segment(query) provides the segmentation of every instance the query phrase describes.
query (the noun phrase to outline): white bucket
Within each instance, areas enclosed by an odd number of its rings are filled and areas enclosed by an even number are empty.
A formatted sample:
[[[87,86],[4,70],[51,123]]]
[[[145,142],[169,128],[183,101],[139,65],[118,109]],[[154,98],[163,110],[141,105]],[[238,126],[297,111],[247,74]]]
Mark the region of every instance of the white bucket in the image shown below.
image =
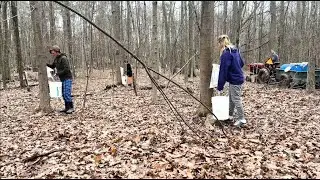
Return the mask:
[[[120,67],[120,71],[121,75],[122,84],[126,86],[127,84],[127,77],[124,73],[124,68],[122,67]]]
[[[219,119],[217,120],[227,120],[229,117],[229,96],[215,96],[213,97],[212,98],[212,111],[214,115]],[[214,117],[213,117],[214,119],[216,118]]]
[[[62,82],[50,82],[49,80],[49,89],[50,97],[53,98],[58,98],[62,97]]]

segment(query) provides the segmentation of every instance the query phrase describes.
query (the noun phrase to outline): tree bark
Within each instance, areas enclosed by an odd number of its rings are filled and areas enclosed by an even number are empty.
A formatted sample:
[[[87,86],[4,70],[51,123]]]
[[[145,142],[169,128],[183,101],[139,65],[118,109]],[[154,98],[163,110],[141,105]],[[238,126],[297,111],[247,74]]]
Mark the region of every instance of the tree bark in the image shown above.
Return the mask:
[[[263,43],[262,41],[263,35],[264,22],[262,21],[264,21],[264,17],[263,13],[264,9],[264,1],[259,2],[261,3],[260,12],[259,28],[258,43],[259,41],[258,55],[258,59],[259,63],[261,61],[263,61],[262,56],[262,47],[261,47]]]
[[[233,42],[234,41],[235,43],[237,27],[238,22],[237,24],[238,20],[237,22],[238,16],[237,18],[238,14],[238,1],[233,1],[232,4],[233,2],[232,11],[232,24],[230,28],[231,28],[230,40]]]
[[[42,33],[44,36],[44,43],[47,44],[50,42],[50,36],[47,25],[47,21],[46,8],[46,1],[40,1],[41,3],[42,8],[40,9],[42,10],[41,13],[42,20],[41,27]]]
[[[224,5],[223,18],[223,34],[227,34],[227,16],[228,14],[227,13],[228,1],[224,1]]]
[[[2,22],[4,21],[0,21],[0,74],[3,76],[4,69],[3,68],[4,64],[3,59],[3,40],[4,42],[3,38],[2,27]],[[2,3],[1,1],[0,4],[0,14],[1,12],[2,7],[3,9]],[[1,84],[0,82],[0,86],[1,88]]]
[[[75,79],[76,74],[75,73],[75,67],[73,55],[73,45],[72,47],[73,41],[72,36],[71,21],[70,12],[69,10],[65,10],[65,21],[64,21],[66,24],[65,38],[67,41],[67,50],[70,61],[71,68],[72,70],[73,76]],[[69,1],[66,1],[65,4],[69,6]]]
[[[212,34],[211,36],[213,26],[212,23],[213,23],[212,19],[214,18],[213,15],[212,10],[214,7],[214,1],[202,1],[201,12],[201,17],[200,40],[200,101],[208,107],[211,107],[211,98],[213,90],[212,88],[209,88],[212,69],[212,63],[211,59],[213,47],[212,49]],[[200,104],[198,116],[206,116],[209,112],[204,106]]]
[[[113,34],[116,40],[120,41],[121,37],[120,26],[121,26],[120,13],[120,2],[118,1],[112,1],[111,3],[112,15],[113,19],[112,17],[113,23],[112,21],[113,27]],[[115,63],[116,71],[116,82],[117,84],[121,84],[121,78],[120,67],[122,63],[121,62],[121,56],[120,54],[121,52],[118,46],[116,45],[114,45],[115,53],[115,59],[116,65]]]
[[[152,4],[152,37],[153,57],[152,66],[155,70],[157,68],[158,56],[158,35],[157,18],[157,1],[153,1]],[[151,82],[152,86],[152,100],[154,103],[157,99],[157,90],[154,84],[154,83]],[[154,77],[155,79],[155,76]]]
[[[56,44],[55,39],[56,39],[55,34],[56,30],[55,25],[55,19],[54,6],[52,1],[49,1],[49,10],[50,8],[49,12],[50,16],[49,14],[50,26],[50,41],[52,45],[55,44]]]
[[[309,51],[309,56],[308,71],[306,88],[309,93],[313,92],[315,89],[315,63],[317,60],[317,52],[315,51]],[[313,49],[318,46],[317,45],[316,38],[317,38],[316,33],[317,32],[316,27],[316,26],[317,6],[316,1],[312,1],[311,4],[311,15],[310,28],[309,30],[311,31],[309,37],[309,49]]]
[[[189,58],[193,57],[190,64],[189,65],[189,72],[188,76],[192,78],[193,78],[194,74],[195,58],[193,56],[195,52],[194,41],[194,11],[193,13],[194,7],[194,2],[193,1],[189,1],[188,3],[189,7],[188,6],[189,10]]]
[[[165,64],[169,64],[169,72],[172,72],[171,62],[172,60],[171,55],[170,51],[171,52],[170,48],[171,44],[170,35],[169,27],[168,23],[167,10],[166,6],[165,1],[162,1],[163,20],[164,22],[165,38],[165,45],[164,62]]]
[[[271,49],[272,50],[276,50],[277,49],[276,45],[277,45],[276,41],[277,43],[276,37],[277,39],[277,33],[276,29],[277,25],[276,20],[276,2],[274,1],[270,1],[270,14],[271,18],[270,22],[269,37],[269,53]]]
[[[284,9],[285,11],[284,5],[284,1],[281,1],[280,4],[280,10],[279,27],[278,48],[279,58],[282,62],[286,62],[287,60],[284,58],[287,56],[284,56],[285,52],[285,40],[284,42],[285,36],[285,14]]]
[[[2,15],[2,19],[6,21],[3,21],[4,42],[3,45],[3,72],[2,76],[3,88],[5,89],[7,88],[7,84],[10,80],[11,78],[10,74],[9,57],[10,50],[9,49],[9,33],[7,15],[8,1],[6,2],[4,2],[3,7]]]
[[[18,15],[17,6],[17,2],[15,1],[11,1],[11,11],[13,19],[14,35],[15,42],[16,46],[16,55],[17,67],[17,71],[19,75],[20,87],[22,88],[26,87],[25,81],[23,79],[24,67],[22,61],[21,43],[19,29]]]
[[[39,68],[38,66],[39,71],[38,75],[39,83],[39,95],[40,101],[38,109],[44,112],[51,112],[52,110],[50,105],[49,88],[47,74],[46,66],[46,62],[47,62],[45,53],[47,53],[43,46],[43,40],[41,30],[41,20],[40,15],[41,9],[40,2],[38,1],[29,1],[31,11],[34,7],[35,9],[31,13],[31,17],[33,28],[35,38],[33,39],[35,40],[34,44],[36,45],[37,59],[39,62]]]

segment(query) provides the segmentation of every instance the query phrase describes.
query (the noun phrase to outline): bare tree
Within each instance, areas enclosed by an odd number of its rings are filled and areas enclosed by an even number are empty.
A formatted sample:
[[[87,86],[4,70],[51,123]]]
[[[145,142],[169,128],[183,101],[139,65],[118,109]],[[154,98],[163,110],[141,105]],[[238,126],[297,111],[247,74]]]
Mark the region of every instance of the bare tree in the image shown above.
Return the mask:
[[[285,35],[285,14],[284,1],[281,1],[280,4],[280,11],[279,26],[279,30],[278,35],[279,33],[278,40],[278,50],[279,56],[282,60],[280,61],[286,62],[285,55],[284,57],[285,51],[285,41],[284,43]]]
[[[3,75],[2,73],[3,88],[6,89],[8,81],[10,81],[10,74],[9,57],[9,52],[10,54],[9,45],[9,37],[10,39],[9,35],[7,11],[8,5],[7,5],[9,1],[5,1],[3,5],[2,18],[4,20],[3,23],[4,40],[3,45],[3,51],[4,55],[3,56]]]
[[[43,40],[41,32],[41,25],[40,27],[41,21],[40,15],[41,9],[40,2],[38,1],[29,1],[30,5],[31,15],[32,24],[33,26],[33,30],[35,38],[34,37],[35,42],[34,43],[36,47],[37,57],[36,55],[38,62],[39,60],[39,71],[38,75],[39,81],[39,92],[40,102],[39,107],[36,109],[45,112],[51,112],[52,110],[50,104],[49,90],[47,74],[46,67],[46,52],[43,45]]]
[[[192,58],[191,63],[189,65],[189,75],[192,79],[194,75],[195,58],[193,56],[195,52],[194,41],[194,14],[193,9],[194,3],[193,1],[189,1],[188,3],[189,7],[188,6],[189,10],[189,58]]]
[[[171,46],[170,48],[171,44],[170,33],[169,28],[170,28],[168,23],[167,10],[166,6],[165,1],[162,1],[162,6],[163,18],[164,24],[165,40],[165,48],[164,59],[164,63],[167,64],[171,62],[172,61],[171,58]],[[169,72],[172,72],[171,68],[172,68],[169,64]]]
[[[153,55],[152,66],[155,70],[157,68],[158,56],[158,34],[157,17],[157,1],[153,1],[152,4],[152,15],[153,13],[152,20],[152,39]],[[154,84],[151,81],[152,85],[152,101],[155,102],[157,98],[157,90]]]
[[[277,28],[276,30],[277,25],[276,20],[276,2],[274,1],[270,1],[270,15],[271,17],[269,29],[269,52],[272,48],[274,50],[278,48],[276,48],[277,42],[277,38],[276,33],[277,35]]]
[[[20,87],[22,88],[26,87],[25,81],[23,79],[23,74],[24,68],[22,62],[23,62],[22,57],[21,46],[19,28],[18,16],[17,7],[17,2],[15,1],[11,1],[11,11],[13,19],[14,35],[15,42],[16,46],[16,55],[17,67],[17,71],[19,75]]]
[[[224,20],[223,18],[223,34],[227,34],[227,15],[228,15],[227,11],[228,5],[228,1],[224,1],[224,5],[223,8],[224,6],[223,16]]]
[[[65,8],[64,15],[64,22],[63,20],[65,30],[64,33],[64,39],[67,40],[67,50],[70,61],[70,62],[72,69],[73,77],[75,77],[75,68],[73,54],[73,46],[72,48],[73,42],[72,35],[71,22],[70,11],[66,9]],[[69,1],[67,1],[64,3],[68,6],[70,5]]]
[[[120,20],[120,2],[118,1],[113,1],[111,2],[112,14],[113,19],[112,17],[113,23],[112,21],[113,27],[113,34],[115,38],[115,40],[116,38],[119,42],[121,38],[120,25],[121,27]],[[115,58],[116,76],[116,80],[117,84],[121,84],[121,80],[120,67],[122,63],[120,62],[121,60],[120,51],[118,47],[114,47],[115,51]]]
[[[3,56],[2,58],[3,54],[3,43],[4,39],[3,41],[2,25],[2,21],[0,21],[0,43],[1,41],[0,46],[0,73],[2,76],[4,71],[3,66],[4,66],[3,63],[4,65],[3,60]],[[3,3],[1,0],[0,5],[0,12],[1,14],[2,4]]]
[[[264,21],[263,23],[264,19],[264,12],[263,14],[264,8],[264,1],[259,2],[261,3],[260,10],[259,28],[259,32],[257,33],[259,33],[258,38],[259,45],[257,46],[259,47],[258,50],[259,48],[258,55],[258,61],[261,61],[262,59],[262,46],[263,42],[262,41],[263,37]]]
[[[40,1],[41,3],[42,8],[40,9],[42,10],[41,13],[41,17],[43,18],[42,21],[41,26],[42,34],[44,37],[44,42],[45,44],[49,43],[50,39],[50,35],[48,30],[47,23],[46,7],[46,1]]]
[[[212,68],[212,62],[211,58],[212,54],[212,34],[211,36],[213,26],[212,25],[213,21],[211,20],[215,17],[213,17],[212,9],[214,8],[214,1],[202,1],[201,12],[201,17],[200,40],[200,101],[204,104],[209,107],[211,107],[211,100],[212,92],[213,90],[209,88]],[[205,116],[209,113],[207,109],[202,105],[200,105],[199,110],[199,116]]]
[[[55,41],[55,36],[56,30],[55,23],[55,19],[54,6],[52,1],[49,1],[49,10],[50,16],[49,14],[50,24],[50,40],[51,44],[56,44]]]
[[[311,92],[315,90],[315,64],[317,60],[317,52],[313,51],[309,51],[309,53],[308,72],[306,88],[308,92]],[[309,32],[309,49],[312,49],[317,46],[316,38],[317,38],[316,20],[317,14],[317,5],[316,1],[312,1],[311,4],[311,17],[310,26],[309,30],[312,32]]]

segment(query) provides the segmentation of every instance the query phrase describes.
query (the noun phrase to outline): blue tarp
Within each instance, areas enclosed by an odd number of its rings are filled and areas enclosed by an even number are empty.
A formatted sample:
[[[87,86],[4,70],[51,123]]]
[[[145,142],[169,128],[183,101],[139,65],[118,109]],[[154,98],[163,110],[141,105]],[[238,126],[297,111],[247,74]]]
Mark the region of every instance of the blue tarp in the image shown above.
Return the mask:
[[[287,71],[302,72],[307,72],[308,70],[308,64],[307,62],[303,62],[301,63],[296,63],[284,64],[280,66],[280,70]]]

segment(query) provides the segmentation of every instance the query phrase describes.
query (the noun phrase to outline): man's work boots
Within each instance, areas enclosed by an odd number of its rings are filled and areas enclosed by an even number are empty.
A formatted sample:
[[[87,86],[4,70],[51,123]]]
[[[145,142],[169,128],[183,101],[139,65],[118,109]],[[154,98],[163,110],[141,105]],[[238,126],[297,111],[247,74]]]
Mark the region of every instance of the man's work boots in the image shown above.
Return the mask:
[[[59,112],[64,113],[68,110],[68,104],[69,103],[65,102],[65,108],[59,111]]]
[[[67,107],[66,114],[72,114],[70,113],[74,112],[73,102],[67,102]]]

